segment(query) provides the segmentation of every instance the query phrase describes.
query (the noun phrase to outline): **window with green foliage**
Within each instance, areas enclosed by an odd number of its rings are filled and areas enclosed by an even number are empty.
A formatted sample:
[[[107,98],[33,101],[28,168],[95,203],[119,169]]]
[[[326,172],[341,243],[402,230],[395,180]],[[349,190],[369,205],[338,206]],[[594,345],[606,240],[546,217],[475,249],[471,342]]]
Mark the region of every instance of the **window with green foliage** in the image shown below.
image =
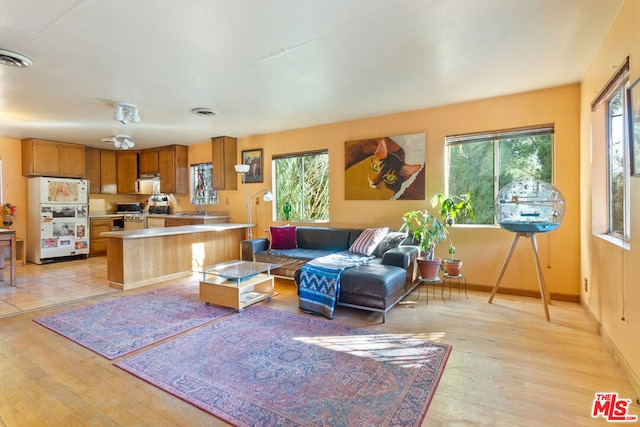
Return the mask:
[[[595,233],[608,235],[619,241],[627,240],[630,236],[630,164],[629,130],[631,118],[629,108],[629,58],[627,57],[591,103],[591,129],[593,181],[593,229]]]
[[[627,167],[627,141],[625,129],[627,121],[626,116],[626,100],[624,87],[620,86],[607,103],[607,117],[608,127],[607,144],[608,162],[607,166],[608,186],[608,233],[618,237],[623,238],[628,235],[628,227],[626,223],[626,195],[629,182],[628,178],[629,174]]]
[[[474,206],[475,224],[495,224],[495,201],[500,189],[514,180],[522,178],[533,178],[552,183],[552,159],[554,128],[550,125],[538,127],[483,133],[459,135],[446,137],[446,143],[448,155],[448,194],[459,194],[470,193]],[[459,223],[471,223],[470,218],[461,218]]]
[[[329,158],[327,150],[319,151],[273,156],[273,168],[275,172],[273,176],[273,188],[275,188],[275,221],[329,221]]]

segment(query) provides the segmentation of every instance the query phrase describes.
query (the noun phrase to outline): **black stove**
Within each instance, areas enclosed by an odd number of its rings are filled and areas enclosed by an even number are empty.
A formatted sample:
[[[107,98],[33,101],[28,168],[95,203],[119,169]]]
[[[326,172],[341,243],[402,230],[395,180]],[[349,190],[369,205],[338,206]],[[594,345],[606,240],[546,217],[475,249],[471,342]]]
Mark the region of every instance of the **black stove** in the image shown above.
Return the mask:
[[[133,215],[138,214],[142,214],[142,203],[138,202],[133,202],[131,203],[118,203],[117,206],[117,213],[120,214],[129,214]]]
[[[148,211],[149,214],[164,215],[169,215],[170,213],[170,206],[166,205],[155,205],[153,206],[149,206]]]

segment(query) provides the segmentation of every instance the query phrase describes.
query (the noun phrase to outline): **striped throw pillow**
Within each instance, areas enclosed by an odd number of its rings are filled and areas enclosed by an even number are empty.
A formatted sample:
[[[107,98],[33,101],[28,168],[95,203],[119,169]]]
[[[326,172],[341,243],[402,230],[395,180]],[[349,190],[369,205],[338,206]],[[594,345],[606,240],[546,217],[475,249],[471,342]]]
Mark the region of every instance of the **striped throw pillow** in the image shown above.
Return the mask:
[[[381,228],[369,228],[364,230],[353,243],[349,249],[350,252],[370,256],[387,233],[388,231],[388,227]]]

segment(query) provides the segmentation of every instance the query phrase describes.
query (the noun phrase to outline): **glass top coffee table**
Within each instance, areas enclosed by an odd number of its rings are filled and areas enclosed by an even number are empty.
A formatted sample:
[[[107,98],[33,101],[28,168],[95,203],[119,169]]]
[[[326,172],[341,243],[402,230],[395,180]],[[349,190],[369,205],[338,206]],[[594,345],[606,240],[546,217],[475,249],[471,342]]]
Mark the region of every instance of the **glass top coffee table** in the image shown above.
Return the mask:
[[[206,266],[198,270],[203,276],[200,282],[200,299],[207,304],[212,304],[239,309],[240,313],[248,306],[264,300],[270,300],[274,292],[274,278],[270,271],[281,266],[277,264],[235,260],[210,266]]]

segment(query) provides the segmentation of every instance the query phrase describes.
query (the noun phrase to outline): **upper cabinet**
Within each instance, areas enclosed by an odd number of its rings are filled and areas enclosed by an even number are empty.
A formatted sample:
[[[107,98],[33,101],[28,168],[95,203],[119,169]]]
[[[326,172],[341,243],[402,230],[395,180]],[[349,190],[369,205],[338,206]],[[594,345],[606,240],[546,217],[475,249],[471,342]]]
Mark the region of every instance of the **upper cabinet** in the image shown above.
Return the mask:
[[[156,147],[152,149],[141,150],[139,154],[139,174],[142,175],[159,174],[159,151]]]
[[[118,189],[117,186],[117,156],[115,151],[111,150],[101,150],[100,161],[101,170],[100,179],[100,192],[104,194],[116,194]]]
[[[160,192],[165,193],[185,194],[189,192],[188,159],[188,147],[179,145],[173,145],[150,149],[140,150],[139,161],[139,175],[153,175],[158,174],[160,178]]]
[[[235,165],[237,161],[237,139],[232,137],[224,136],[212,138],[212,142],[213,190],[237,190],[237,174],[235,171]]]
[[[138,151],[126,150],[106,150],[91,148],[86,148],[86,164],[91,194],[103,193],[112,194],[129,194],[136,193],[136,183],[139,176],[149,174],[160,174],[160,190],[164,193],[185,194],[189,192],[188,147],[177,145],[168,146]]]
[[[160,191],[164,193],[185,194],[189,192],[189,178],[188,155],[188,147],[179,145],[174,145],[157,148],[158,168],[157,173],[159,173],[160,181]]]
[[[138,176],[138,151],[117,151],[117,192],[121,194],[128,194],[136,192],[136,183]]]
[[[87,148],[85,152],[87,177],[90,187],[90,194],[117,194],[117,158],[115,150],[106,150],[95,148]]]
[[[43,140],[33,139],[26,139],[22,141],[22,162],[23,176],[42,176],[76,178],[86,178],[85,163],[85,147],[82,145]]]

